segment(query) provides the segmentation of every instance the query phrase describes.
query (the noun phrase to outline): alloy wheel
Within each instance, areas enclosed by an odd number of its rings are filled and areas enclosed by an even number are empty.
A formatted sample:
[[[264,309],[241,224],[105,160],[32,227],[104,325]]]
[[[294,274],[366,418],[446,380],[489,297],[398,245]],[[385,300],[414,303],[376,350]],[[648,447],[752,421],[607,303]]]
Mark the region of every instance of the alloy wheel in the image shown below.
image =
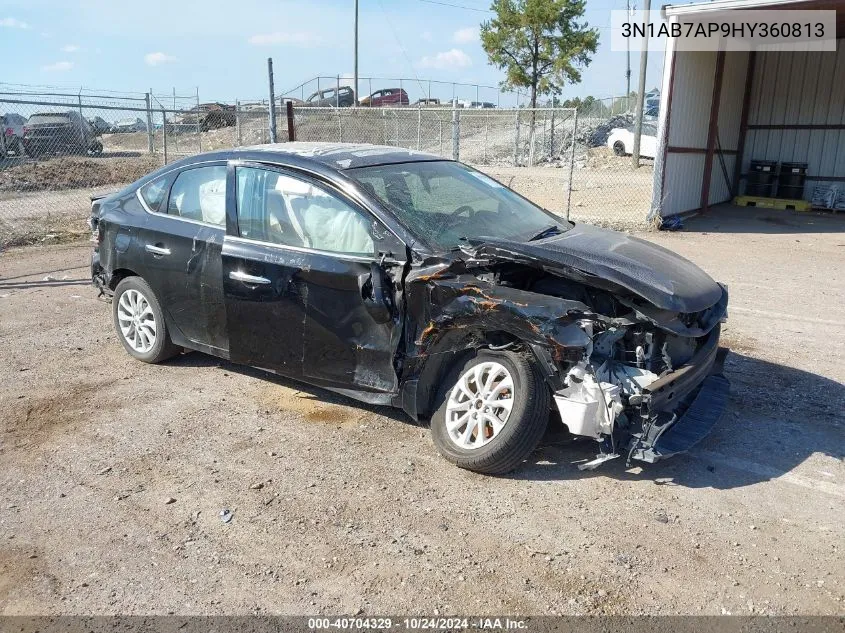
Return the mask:
[[[143,354],[148,352],[155,346],[157,326],[153,312],[148,300],[142,293],[137,290],[130,288],[123,293],[118,300],[117,315],[120,329],[126,343],[135,351]]]
[[[477,364],[461,375],[451,392],[447,403],[445,419],[448,436],[455,445],[462,449],[477,449],[487,444],[500,433],[509,419],[513,405],[514,393],[514,385],[513,378],[507,368],[498,362],[487,361]]]

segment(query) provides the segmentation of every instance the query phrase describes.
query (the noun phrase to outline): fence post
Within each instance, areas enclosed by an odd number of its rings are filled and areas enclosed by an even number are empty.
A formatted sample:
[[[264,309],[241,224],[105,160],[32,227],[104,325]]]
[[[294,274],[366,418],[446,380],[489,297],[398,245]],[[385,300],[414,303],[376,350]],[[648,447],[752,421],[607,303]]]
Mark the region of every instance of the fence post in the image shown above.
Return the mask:
[[[576,108],[574,111],[574,116],[570,159],[569,175],[568,184],[566,218],[568,221],[570,217],[570,210],[574,164],[575,149],[578,118],[578,112]]]
[[[419,151],[421,148],[421,105],[422,104],[418,103],[417,127],[417,150]]]
[[[269,127],[270,143],[276,143],[276,127],[275,104],[273,65],[272,58],[268,58],[267,62],[268,68],[269,102]]]
[[[240,109],[239,100],[236,100],[235,107],[235,116],[236,138],[236,142],[237,146],[241,146],[242,142],[242,133],[241,126]]]
[[[163,106],[161,110],[162,116],[162,122],[163,144],[164,166],[168,163],[167,133],[167,125],[166,112]]]
[[[484,138],[483,157],[485,164],[487,160],[488,139],[489,119],[489,112],[485,112],[485,123]]]
[[[535,152],[536,130],[536,109],[532,109],[530,118],[529,141],[529,145],[528,166],[533,168],[535,161]]]
[[[339,107],[339,99],[340,81],[340,77],[338,74],[336,77],[336,107],[340,108]]]
[[[520,133],[520,126],[519,107],[515,111],[515,138],[513,160],[514,166],[519,166],[519,153]]]
[[[336,108],[338,118],[339,138],[339,142],[342,143],[343,141],[343,135],[342,118],[340,110],[340,108]]]
[[[288,141],[291,142],[295,141],[295,130],[294,119],[293,102],[289,100],[286,104],[286,111],[288,134]]]
[[[85,135],[84,131],[85,127],[82,120],[84,120],[83,113],[81,97],[81,88],[78,94],[78,109],[81,121],[80,120],[80,125],[79,129],[80,133],[80,137],[82,142],[83,148],[85,148]]]
[[[151,101],[150,93],[146,93],[145,97],[148,140],[148,153],[154,153],[154,132],[152,120]]]
[[[199,152],[202,152],[202,142],[201,131],[199,101],[198,86],[196,92],[197,114],[196,120],[197,136],[198,148]]]
[[[395,144],[398,148],[400,144],[400,130],[399,123],[398,110],[394,110],[396,139]]]
[[[550,129],[550,161],[554,156],[554,141],[555,121],[555,117],[556,109],[553,107],[551,114]],[[553,97],[553,106],[555,105]]]
[[[453,160],[459,161],[460,157],[460,114],[457,107],[457,102],[453,100],[452,121],[452,150]]]
[[[443,123],[442,119],[438,115],[438,120],[439,130],[438,134],[439,150],[439,155],[443,157],[443,144],[442,131]]]

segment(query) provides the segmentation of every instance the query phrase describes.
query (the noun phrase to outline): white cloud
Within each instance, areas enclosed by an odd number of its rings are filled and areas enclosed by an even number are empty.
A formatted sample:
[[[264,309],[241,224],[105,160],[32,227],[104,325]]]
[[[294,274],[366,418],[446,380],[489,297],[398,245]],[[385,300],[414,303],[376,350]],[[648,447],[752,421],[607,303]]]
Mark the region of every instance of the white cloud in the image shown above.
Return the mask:
[[[11,17],[5,18],[0,18],[0,27],[16,28],[21,29],[28,29],[30,28],[28,24],[15,18]]]
[[[74,66],[73,62],[65,61],[60,61],[53,64],[42,66],[42,71],[51,72],[63,72],[71,70]]]
[[[79,51],[80,50],[79,46],[73,44],[69,44],[61,48],[61,51],[67,53],[74,53]]]
[[[164,63],[171,62],[175,61],[175,58],[162,52],[152,52],[154,53],[149,53],[144,56],[145,63],[150,66],[156,66]]]
[[[468,43],[477,41],[479,38],[479,31],[477,27],[466,27],[455,31],[452,38],[455,43]]]
[[[307,32],[275,32],[264,34],[258,34],[251,36],[248,40],[249,44],[257,46],[263,46],[284,45],[305,48],[318,46],[324,43],[324,39],[321,36]]]
[[[459,49],[454,48],[448,51],[440,52],[433,56],[425,56],[417,63],[420,68],[446,69],[453,68],[463,68],[472,65],[472,60],[466,53]]]

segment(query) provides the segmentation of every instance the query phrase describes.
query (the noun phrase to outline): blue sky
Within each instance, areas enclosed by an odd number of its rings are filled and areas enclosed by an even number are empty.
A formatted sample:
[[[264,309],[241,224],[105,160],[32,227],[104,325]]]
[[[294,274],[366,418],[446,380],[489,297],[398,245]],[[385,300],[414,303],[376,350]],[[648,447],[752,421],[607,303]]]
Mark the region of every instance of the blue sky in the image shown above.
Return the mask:
[[[266,96],[266,57],[274,58],[277,94],[315,76],[352,75],[353,0],[205,0],[199,3],[181,0],[69,0],[0,0],[0,52],[4,61],[0,82],[135,92],[151,89],[156,93],[194,94],[198,88],[201,100],[259,99]],[[502,73],[488,65],[478,37],[478,24],[490,17],[488,0],[440,0],[466,8],[451,7],[422,0],[360,0],[359,71],[360,76],[420,78],[406,88],[413,99],[428,90],[425,79],[498,85]],[[579,85],[567,86],[564,96],[608,96],[624,92],[625,53],[609,51],[610,10],[624,8],[626,0],[588,0],[586,20],[601,30],[600,49]],[[659,85],[663,55],[651,54],[648,72],[648,88]],[[433,85],[432,96],[450,99],[452,87]],[[636,88],[639,54],[632,54],[632,87]],[[474,90],[457,88],[458,98],[475,99]],[[481,90],[480,99],[495,101],[495,92]],[[369,90],[367,81],[360,85],[362,95]]]

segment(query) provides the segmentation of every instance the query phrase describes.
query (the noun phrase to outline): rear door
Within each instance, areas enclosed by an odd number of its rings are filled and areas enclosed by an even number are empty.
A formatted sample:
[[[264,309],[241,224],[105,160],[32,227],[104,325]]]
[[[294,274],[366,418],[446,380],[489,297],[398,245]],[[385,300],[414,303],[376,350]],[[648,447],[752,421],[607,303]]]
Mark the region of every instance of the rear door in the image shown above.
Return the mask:
[[[172,324],[192,346],[224,357],[228,348],[222,287],[221,254],[225,228],[226,183],[227,173],[225,161],[219,161],[188,167],[151,182],[140,189],[139,194],[149,214],[140,236],[144,249],[145,277],[158,297]]]
[[[394,393],[398,385],[393,360],[401,328],[393,286],[382,269],[379,251],[389,243],[391,252],[405,252],[388,230],[371,214],[331,186],[300,173],[246,163],[233,164],[237,185],[235,210],[223,248],[223,274],[231,359],[266,368],[325,387]],[[372,287],[374,277],[378,287],[385,290],[387,297],[376,299]]]

